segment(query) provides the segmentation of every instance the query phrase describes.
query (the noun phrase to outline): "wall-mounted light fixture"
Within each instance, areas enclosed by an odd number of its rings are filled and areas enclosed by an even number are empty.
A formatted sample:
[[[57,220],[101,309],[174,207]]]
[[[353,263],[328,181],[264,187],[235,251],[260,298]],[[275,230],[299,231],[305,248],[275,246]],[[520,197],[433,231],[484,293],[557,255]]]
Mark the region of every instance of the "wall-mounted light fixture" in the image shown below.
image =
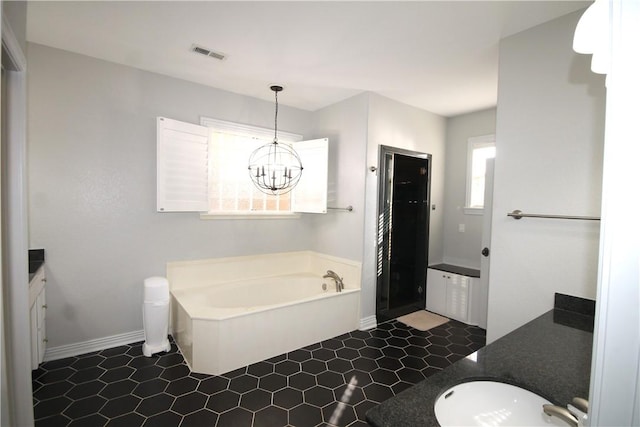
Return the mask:
[[[250,156],[248,169],[250,177],[255,186],[261,191],[265,193],[275,195],[289,193],[297,184],[301,176],[303,168],[300,158],[296,151],[288,144],[278,142],[277,133],[278,105],[278,92],[282,91],[284,87],[275,85],[270,87],[275,94],[275,116],[274,137],[273,142],[264,145],[255,150]]]

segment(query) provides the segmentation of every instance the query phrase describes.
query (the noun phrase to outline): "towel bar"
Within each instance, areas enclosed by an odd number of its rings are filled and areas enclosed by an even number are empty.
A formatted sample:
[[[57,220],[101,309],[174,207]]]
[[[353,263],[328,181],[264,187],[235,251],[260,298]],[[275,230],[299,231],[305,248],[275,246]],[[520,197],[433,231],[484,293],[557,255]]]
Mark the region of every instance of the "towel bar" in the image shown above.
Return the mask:
[[[515,210],[512,212],[507,214],[507,216],[512,217],[517,220],[525,217],[536,218],[564,219],[581,220],[600,220],[600,217],[584,216],[558,215],[540,214],[530,214],[524,213],[519,210]]]
[[[351,212],[353,211],[353,207],[350,205],[344,208],[336,207],[327,207],[328,210],[341,210]]]

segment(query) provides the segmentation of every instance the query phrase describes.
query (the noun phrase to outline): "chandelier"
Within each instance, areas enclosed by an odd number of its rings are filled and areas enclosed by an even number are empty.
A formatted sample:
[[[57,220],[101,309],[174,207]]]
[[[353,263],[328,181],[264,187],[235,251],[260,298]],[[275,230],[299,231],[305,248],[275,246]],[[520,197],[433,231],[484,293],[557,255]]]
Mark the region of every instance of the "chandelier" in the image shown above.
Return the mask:
[[[299,157],[295,150],[288,144],[278,142],[277,133],[278,103],[278,93],[284,89],[280,86],[271,86],[270,88],[275,94],[275,116],[274,137],[273,142],[264,145],[258,148],[250,154],[248,168],[250,177],[255,186],[262,192],[267,194],[278,195],[290,192],[298,183],[302,173],[303,168]]]

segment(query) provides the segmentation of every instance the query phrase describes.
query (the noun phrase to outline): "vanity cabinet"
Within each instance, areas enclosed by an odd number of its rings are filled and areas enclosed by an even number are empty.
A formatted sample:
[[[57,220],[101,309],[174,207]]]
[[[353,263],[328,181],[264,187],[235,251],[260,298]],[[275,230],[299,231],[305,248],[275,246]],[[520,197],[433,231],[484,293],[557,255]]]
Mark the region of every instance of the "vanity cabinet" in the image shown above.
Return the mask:
[[[432,312],[445,315],[446,307],[446,291],[447,287],[446,278],[447,273],[439,270],[428,268],[427,271],[426,298],[426,309]]]
[[[427,268],[427,278],[426,307],[429,311],[466,323],[470,323],[470,292],[472,287],[477,285],[478,279],[463,275],[435,269]]]
[[[31,361],[32,369],[37,369],[39,365],[44,359],[47,341],[46,334],[46,325],[45,321],[47,305],[46,304],[46,293],[45,286],[46,280],[44,266],[41,266],[31,280],[29,284],[30,316],[31,352]]]

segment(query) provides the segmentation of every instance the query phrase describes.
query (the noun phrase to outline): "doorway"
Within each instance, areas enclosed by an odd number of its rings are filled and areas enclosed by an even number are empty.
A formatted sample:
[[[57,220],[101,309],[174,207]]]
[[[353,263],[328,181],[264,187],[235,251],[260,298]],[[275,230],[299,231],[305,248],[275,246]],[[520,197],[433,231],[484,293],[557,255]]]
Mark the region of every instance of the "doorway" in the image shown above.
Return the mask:
[[[431,155],[387,146],[380,146],[379,160],[378,217],[377,259],[376,316],[379,323],[425,308],[425,288],[428,259],[430,190],[431,176]]]

